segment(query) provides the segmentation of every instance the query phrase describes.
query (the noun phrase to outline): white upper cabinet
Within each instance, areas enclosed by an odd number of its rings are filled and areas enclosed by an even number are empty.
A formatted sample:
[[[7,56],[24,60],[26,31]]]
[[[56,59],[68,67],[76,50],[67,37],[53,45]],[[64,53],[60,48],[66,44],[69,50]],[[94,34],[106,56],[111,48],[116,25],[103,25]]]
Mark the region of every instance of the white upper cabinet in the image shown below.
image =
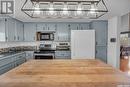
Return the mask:
[[[5,40],[6,42],[6,32],[5,23],[5,19],[4,18],[0,18],[0,41],[4,42]]]
[[[24,23],[24,41],[36,41],[36,24],[34,23]]]

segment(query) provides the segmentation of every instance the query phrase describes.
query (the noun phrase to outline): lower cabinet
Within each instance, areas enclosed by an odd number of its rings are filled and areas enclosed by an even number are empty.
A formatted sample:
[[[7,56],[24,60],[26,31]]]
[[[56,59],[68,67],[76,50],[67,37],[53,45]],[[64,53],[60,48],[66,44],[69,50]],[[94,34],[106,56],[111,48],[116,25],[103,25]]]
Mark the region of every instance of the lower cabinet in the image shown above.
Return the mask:
[[[71,51],[56,51],[55,54],[55,59],[71,59]]]
[[[107,46],[96,46],[96,59],[98,59],[106,63],[107,63]]]
[[[0,59],[0,75],[7,72],[8,71],[24,63],[25,61],[26,63],[26,56],[25,52],[20,52],[22,53],[18,53],[7,56]]]
[[[33,56],[34,52],[35,51],[26,51],[26,60],[29,60],[34,59],[34,54]]]
[[[1,67],[0,68],[0,75],[14,68],[15,66],[15,64],[14,63],[10,63],[5,65]]]
[[[26,61],[26,54],[24,52],[23,54],[17,55],[15,58],[15,66],[18,66],[22,64]]]

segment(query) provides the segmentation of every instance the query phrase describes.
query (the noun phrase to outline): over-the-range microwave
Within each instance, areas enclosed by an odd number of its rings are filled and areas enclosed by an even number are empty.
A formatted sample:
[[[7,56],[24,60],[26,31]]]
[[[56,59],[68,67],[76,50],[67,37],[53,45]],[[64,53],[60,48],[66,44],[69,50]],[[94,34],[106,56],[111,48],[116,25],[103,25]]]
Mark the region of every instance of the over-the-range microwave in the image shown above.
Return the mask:
[[[37,35],[37,40],[40,41],[46,41],[44,40],[53,41],[54,39],[54,33],[50,32],[38,32]]]

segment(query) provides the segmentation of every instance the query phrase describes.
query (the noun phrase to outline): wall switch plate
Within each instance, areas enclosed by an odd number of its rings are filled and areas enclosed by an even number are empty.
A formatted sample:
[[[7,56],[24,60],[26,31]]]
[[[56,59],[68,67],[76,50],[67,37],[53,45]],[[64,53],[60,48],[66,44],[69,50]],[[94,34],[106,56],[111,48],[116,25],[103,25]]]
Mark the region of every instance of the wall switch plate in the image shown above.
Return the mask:
[[[116,42],[116,38],[112,38],[111,37],[110,42]]]

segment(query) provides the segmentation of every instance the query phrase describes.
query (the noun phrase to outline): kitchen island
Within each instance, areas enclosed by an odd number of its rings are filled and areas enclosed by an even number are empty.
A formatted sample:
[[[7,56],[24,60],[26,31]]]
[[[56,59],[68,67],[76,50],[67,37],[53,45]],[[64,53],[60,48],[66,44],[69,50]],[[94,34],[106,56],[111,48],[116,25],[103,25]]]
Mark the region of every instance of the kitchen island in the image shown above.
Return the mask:
[[[130,78],[121,72],[106,64],[98,60],[32,60],[28,62],[23,64],[16,68],[0,76],[0,87],[130,87]]]

